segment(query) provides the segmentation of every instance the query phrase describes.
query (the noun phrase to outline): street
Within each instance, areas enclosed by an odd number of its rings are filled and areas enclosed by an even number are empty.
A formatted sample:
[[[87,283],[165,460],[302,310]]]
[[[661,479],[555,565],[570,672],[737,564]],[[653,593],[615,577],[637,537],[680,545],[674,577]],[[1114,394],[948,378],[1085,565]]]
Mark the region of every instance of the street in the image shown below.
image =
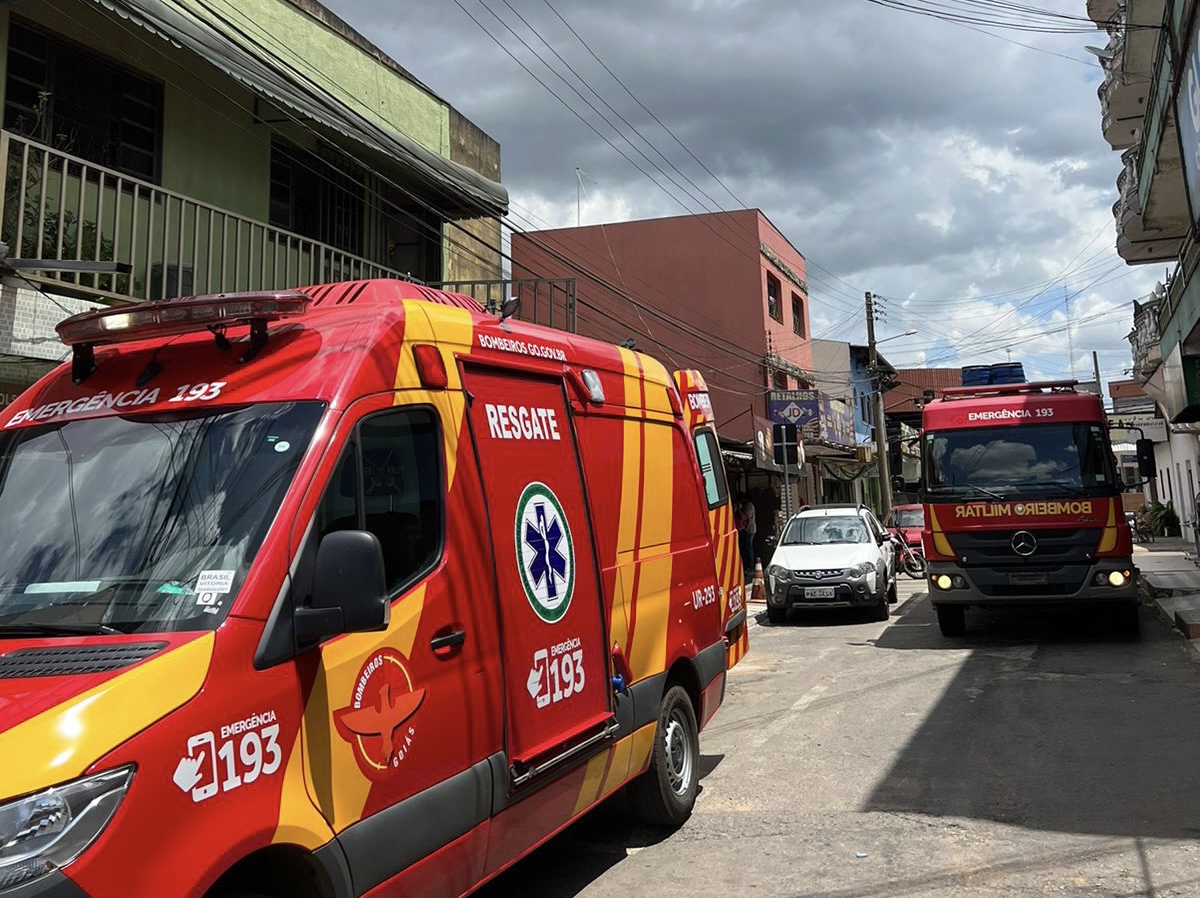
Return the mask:
[[[620,796],[479,891],[488,898],[517,895],[533,898],[730,895],[781,896],[1013,896],[1017,895],[1192,896],[1200,893],[1200,672],[1186,643],[1145,605],[1140,640],[1128,640],[1102,622],[1045,611],[1015,616],[968,611],[968,637],[954,642],[941,637],[922,582],[901,578],[899,603],[888,623],[867,623],[848,613],[809,614],[772,627],[759,607],[751,632],[751,654],[730,673],[726,702],[701,737],[704,778],[693,816],[679,831],[666,833],[630,824]]]

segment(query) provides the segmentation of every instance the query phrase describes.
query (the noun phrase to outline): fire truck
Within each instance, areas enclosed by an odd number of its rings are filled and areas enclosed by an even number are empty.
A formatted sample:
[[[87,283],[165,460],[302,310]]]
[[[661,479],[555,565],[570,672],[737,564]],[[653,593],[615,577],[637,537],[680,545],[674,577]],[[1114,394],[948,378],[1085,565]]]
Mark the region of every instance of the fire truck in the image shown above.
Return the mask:
[[[1125,487],[1115,467],[1104,410],[1098,395],[1076,389],[1075,380],[949,388],[923,408],[919,494],[926,515],[922,541],[928,564],[929,589],[941,632],[949,638],[965,634],[967,607],[1020,607],[1034,605],[1107,606],[1121,628],[1136,634],[1138,623],[1137,570],[1132,561],[1132,539],[1119,496]],[[1152,441],[1137,443],[1141,476],[1153,477]]]

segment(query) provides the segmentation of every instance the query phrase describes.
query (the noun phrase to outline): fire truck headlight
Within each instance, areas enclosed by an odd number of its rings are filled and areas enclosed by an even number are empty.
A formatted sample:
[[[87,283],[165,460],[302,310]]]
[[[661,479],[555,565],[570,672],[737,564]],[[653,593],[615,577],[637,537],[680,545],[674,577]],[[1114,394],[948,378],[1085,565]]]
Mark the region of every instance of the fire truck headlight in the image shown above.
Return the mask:
[[[107,826],[124,796],[132,779],[134,767],[129,766],[79,779],[0,805],[0,891],[7,890],[66,866],[83,852]]]
[[[1129,577],[1127,573],[1122,571],[1113,571],[1108,574],[1107,581],[1112,587],[1117,588],[1124,586],[1129,582]]]
[[[952,587],[952,578],[944,573],[933,578],[933,582],[939,589],[948,590]]]

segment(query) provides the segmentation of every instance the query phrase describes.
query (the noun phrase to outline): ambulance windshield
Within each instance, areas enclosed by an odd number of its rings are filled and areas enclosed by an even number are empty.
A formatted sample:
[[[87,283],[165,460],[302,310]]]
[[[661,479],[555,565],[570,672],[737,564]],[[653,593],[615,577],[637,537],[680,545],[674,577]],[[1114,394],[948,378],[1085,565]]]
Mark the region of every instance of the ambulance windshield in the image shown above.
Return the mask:
[[[1092,495],[1112,493],[1116,484],[1116,474],[1106,430],[1100,423],[1082,422],[969,428],[926,432],[924,440],[924,482],[927,492],[946,495],[978,493],[1000,498],[1008,498],[1025,493],[1040,495]]]
[[[35,635],[213,629],[223,620],[273,520],[324,410],[320,402],[254,404],[227,410],[85,419],[0,432],[0,516],[6,536],[0,542],[0,636],[26,630]]]

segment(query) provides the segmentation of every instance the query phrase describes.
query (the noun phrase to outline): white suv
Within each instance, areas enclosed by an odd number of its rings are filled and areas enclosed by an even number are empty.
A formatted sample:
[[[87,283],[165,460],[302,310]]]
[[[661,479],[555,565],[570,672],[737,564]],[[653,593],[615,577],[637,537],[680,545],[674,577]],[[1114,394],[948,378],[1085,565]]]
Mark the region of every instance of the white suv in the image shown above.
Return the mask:
[[[767,613],[771,623],[783,622],[791,608],[869,608],[874,620],[888,620],[890,605],[896,602],[896,566],[894,545],[874,514],[863,505],[819,505],[804,508],[787,522],[767,570]]]

